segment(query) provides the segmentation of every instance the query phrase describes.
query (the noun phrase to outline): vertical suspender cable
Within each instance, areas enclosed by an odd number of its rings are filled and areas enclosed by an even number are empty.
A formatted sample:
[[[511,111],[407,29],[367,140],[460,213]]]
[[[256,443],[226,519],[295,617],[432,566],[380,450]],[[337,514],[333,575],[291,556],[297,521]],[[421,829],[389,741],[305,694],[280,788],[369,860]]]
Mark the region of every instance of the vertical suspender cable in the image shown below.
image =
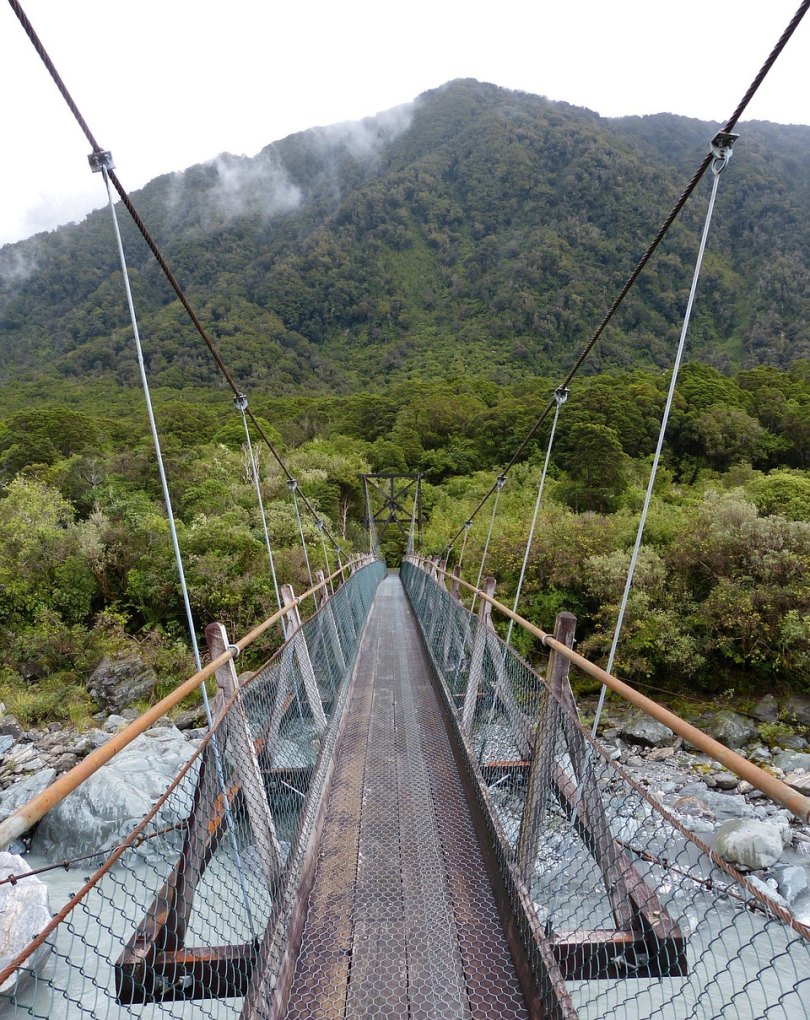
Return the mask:
[[[463,527],[463,536],[462,547],[459,556],[458,564],[459,570],[459,574],[461,574],[463,564],[463,560],[467,542],[473,522],[471,518],[467,518]],[[451,545],[448,549],[453,547]]]
[[[506,481],[506,476],[502,474],[498,476],[496,484],[496,494],[494,503],[478,573],[476,584],[476,590],[473,595],[470,611],[474,613],[474,609],[478,591],[480,588],[494,524],[496,517],[501,492]]]
[[[553,446],[561,406],[568,399],[568,389],[559,387],[554,394],[556,407],[546,451],[545,458],[540,480],[520,574],[512,610],[516,613],[518,606],[532,545],[543,494],[550,458],[551,451]],[[510,645],[513,628],[514,620],[510,618],[505,643],[507,647]]]
[[[250,468],[259,507],[265,542],[277,606],[280,611],[283,607],[277,577],[274,560],[260,484],[258,466],[253,449],[246,412],[248,403],[246,395],[241,395],[233,400],[241,415],[246,439],[246,444],[250,462]],[[286,616],[281,616],[282,630],[286,639],[287,633],[287,621]]]
[[[100,166],[108,198],[133,332],[140,375],[158,467],[170,531],[176,566],[182,592],[191,644],[197,671],[201,670],[201,661],[172,506],[157,427],[153,409],[125,256],[106,163],[102,161]],[[252,935],[256,936],[239,850],[236,842],[234,822],[231,812],[221,755],[216,733],[212,732],[211,741],[219,784],[223,794],[229,834],[234,854],[244,907]],[[209,730],[213,732],[213,719],[205,683],[200,686]]]
[[[683,354],[689,324],[716,198],[721,173],[728,163],[736,136],[720,133],[711,146],[715,157],[712,164],[713,180],[711,194],[680,336],[650,475],[613,636],[606,669],[608,673],[612,671],[647,518]],[[602,686],[591,734],[595,736],[602,712],[607,688]]]
[[[309,583],[310,588],[314,587],[310,561],[307,548],[300,511],[296,494],[298,485],[296,478],[291,478],[288,482],[288,486],[292,493],[296,517],[304,555]]]

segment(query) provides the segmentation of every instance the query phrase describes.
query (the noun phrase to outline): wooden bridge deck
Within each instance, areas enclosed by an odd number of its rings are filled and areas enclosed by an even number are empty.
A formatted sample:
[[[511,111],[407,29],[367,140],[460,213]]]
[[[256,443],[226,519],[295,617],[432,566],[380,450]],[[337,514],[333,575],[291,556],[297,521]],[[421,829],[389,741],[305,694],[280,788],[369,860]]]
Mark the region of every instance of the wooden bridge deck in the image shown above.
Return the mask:
[[[432,681],[431,669],[416,623],[398,577],[390,574],[381,584],[365,634],[346,711],[346,726],[339,750],[318,861],[286,1015],[291,1020],[335,1020],[352,1017],[406,1017],[421,1020],[467,1020],[529,1017]]]

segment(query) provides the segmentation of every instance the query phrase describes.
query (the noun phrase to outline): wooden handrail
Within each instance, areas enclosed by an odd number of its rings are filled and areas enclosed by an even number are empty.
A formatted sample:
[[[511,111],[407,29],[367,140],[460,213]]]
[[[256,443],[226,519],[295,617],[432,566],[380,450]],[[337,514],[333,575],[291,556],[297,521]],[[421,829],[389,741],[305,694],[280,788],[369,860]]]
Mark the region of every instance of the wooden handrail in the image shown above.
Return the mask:
[[[479,598],[488,602],[501,613],[540,640],[547,647],[554,650],[583,672],[596,679],[704,753],[790,811],[804,822],[810,821],[810,799],[689,723],[563,644],[483,591],[453,575],[445,569],[422,557],[414,555],[407,557],[420,566],[427,564],[430,571],[436,571],[443,579],[449,577]]]
[[[57,804],[158,720],[195,690],[220,668],[235,657],[289,612],[288,607],[284,607],[265,620],[218,657],[188,679],[168,695],[58,778],[45,790],[0,822],[0,851],[23,834]],[[354,561],[350,560],[344,566],[298,597],[299,602],[315,594],[332,580],[349,568]]]

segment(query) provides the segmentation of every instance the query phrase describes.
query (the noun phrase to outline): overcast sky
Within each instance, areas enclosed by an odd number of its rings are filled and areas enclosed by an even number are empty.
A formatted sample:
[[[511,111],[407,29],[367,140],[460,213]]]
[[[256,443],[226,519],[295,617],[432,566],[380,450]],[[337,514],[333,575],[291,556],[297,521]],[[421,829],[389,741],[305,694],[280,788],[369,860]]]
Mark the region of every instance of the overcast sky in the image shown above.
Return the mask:
[[[402,103],[451,79],[466,76],[588,107],[606,116],[671,112],[721,123],[727,119],[798,6],[799,0],[614,0],[410,0],[409,4],[372,0],[302,0],[282,5],[258,0],[141,0],[135,5],[108,0],[23,0],[24,8],[101,145],[112,150],[122,183],[132,191],[163,172],[179,170],[225,151],[251,155],[273,140],[312,126],[357,119]],[[82,217],[104,201],[101,181],[87,167],[88,145],[6,1],[0,0],[0,120],[3,141],[0,171],[0,244]],[[746,118],[810,125],[810,19],[808,15],[750,106]]]

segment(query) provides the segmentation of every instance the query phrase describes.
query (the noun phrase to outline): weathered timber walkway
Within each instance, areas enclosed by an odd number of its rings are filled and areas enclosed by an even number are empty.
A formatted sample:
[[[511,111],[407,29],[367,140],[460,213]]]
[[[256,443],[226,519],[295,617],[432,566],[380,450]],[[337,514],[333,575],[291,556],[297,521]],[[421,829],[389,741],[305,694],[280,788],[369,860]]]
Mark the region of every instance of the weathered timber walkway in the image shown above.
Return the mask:
[[[363,641],[346,710],[346,726],[339,750],[315,877],[286,1015],[290,1020],[403,1016],[417,1020],[490,1020],[528,1016],[432,680],[430,665],[416,623],[398,577],[391,574],[381,583]]]

